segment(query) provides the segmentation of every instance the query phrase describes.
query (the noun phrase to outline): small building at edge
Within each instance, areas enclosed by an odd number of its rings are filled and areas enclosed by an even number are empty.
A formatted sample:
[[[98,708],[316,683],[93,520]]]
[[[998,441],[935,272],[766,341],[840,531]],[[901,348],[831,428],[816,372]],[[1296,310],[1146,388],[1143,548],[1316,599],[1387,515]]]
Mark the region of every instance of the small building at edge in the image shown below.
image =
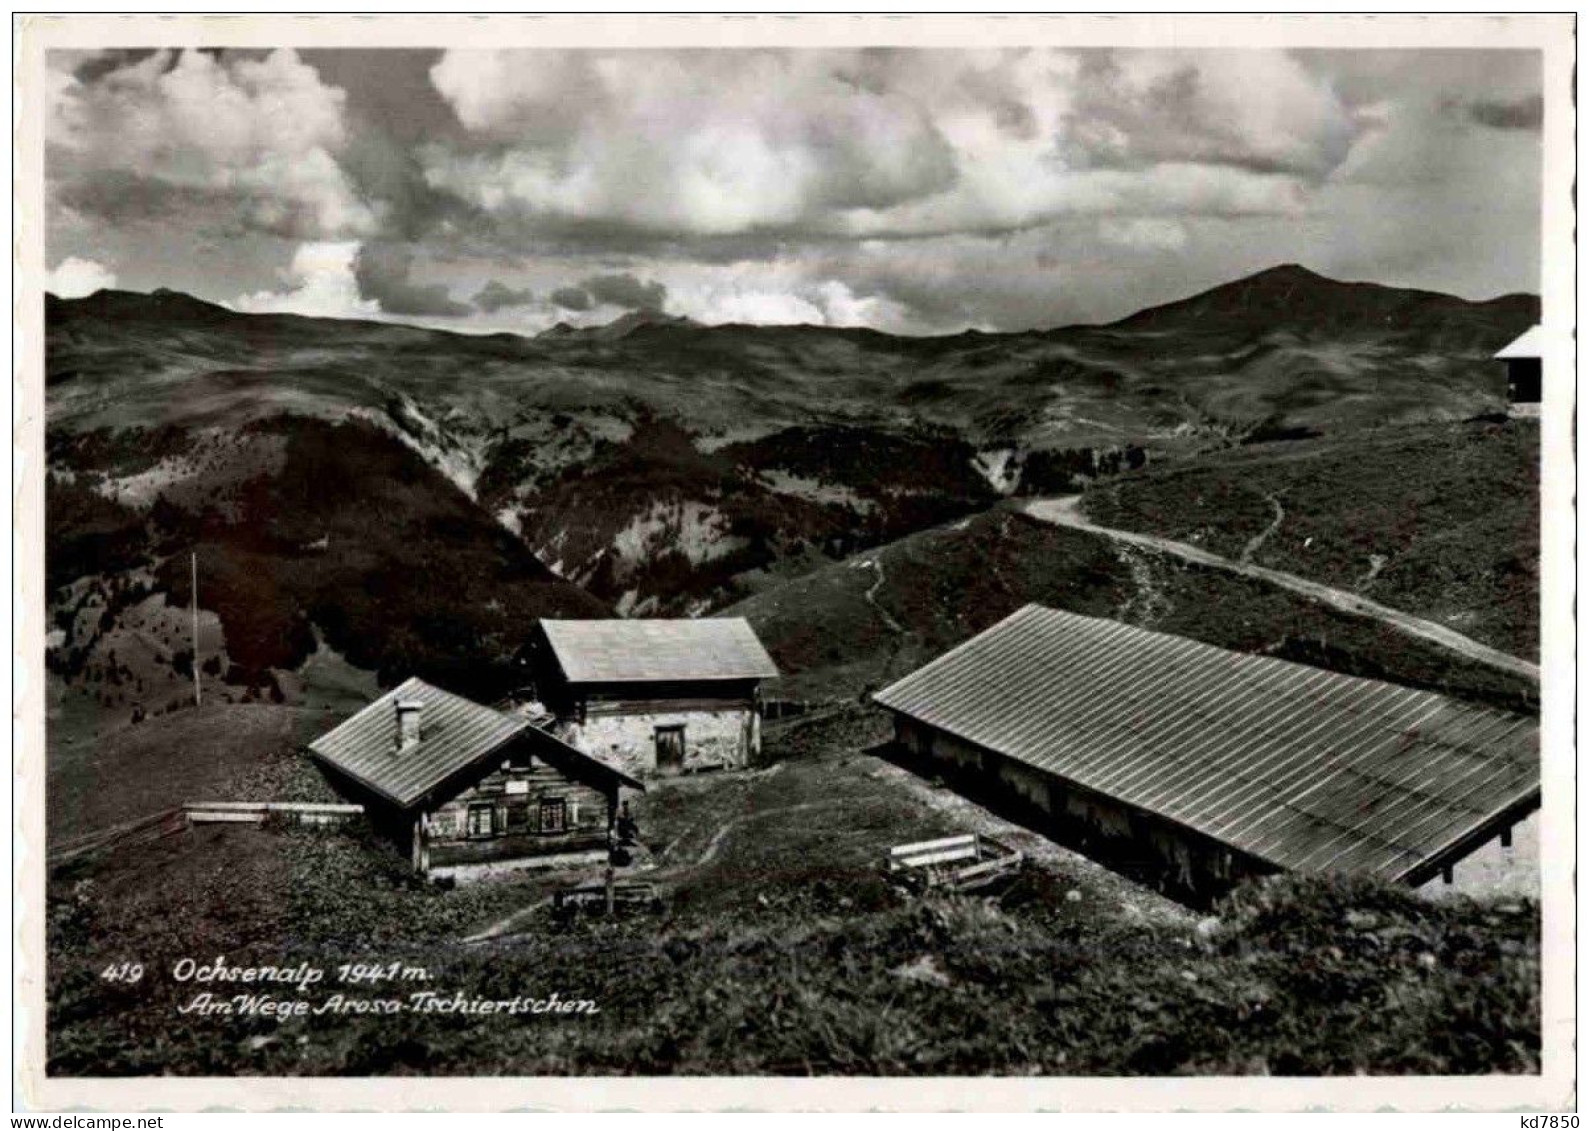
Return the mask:
[[[1538,415],[1542,401],[1542,365],[1544,334],[1542,326],[1535,325],[1495,354],[1495,358],[1505,364],[1507,398],[1510,414],[1516,416]]]

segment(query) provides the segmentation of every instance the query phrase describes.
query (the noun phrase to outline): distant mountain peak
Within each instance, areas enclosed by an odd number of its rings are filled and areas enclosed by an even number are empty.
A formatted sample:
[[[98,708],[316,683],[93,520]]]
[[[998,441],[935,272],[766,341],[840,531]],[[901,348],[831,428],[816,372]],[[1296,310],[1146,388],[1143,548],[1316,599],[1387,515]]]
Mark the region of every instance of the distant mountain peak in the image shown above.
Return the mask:
[[[672,316],[656,310],[632,310],[598,328],[612,336],[621,336],[639,328],[667,326],[685,328],[699,325],[686,316]]]
[[[1331,283],[1337,282],[1298,263],[1289,262],[1265,269],[1236,282],[1261,280],[1282,281],[1297,281]]]
[[[637,332],[658,329],[672,329],[699,328],[700,324],[685,316],[675,316],[652,310],[631,310],[604,324],[576,328],[563,321],[536,336],[545,339],[565,339],[610,342],[624,339]]]
[[[1109,325],[1133,329],[1212,325],[1266,327],[1276,330],[1326,326],[1341,329],[1354,326],[1412,324],[1428,318],[1445,319],[1469,317],[1480,308],[1529,296],[1505,296],[1483,304],[1442,293],[1329,278],[1297,263],[1284,263],[1175,301],[1145,309]]]

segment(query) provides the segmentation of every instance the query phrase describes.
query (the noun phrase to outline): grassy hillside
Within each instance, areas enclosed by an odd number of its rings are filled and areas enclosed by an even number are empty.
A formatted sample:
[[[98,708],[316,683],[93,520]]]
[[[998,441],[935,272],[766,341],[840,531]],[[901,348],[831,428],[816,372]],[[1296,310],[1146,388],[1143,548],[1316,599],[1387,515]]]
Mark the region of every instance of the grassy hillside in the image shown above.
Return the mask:
[[[853,549],[887,541],[937,521],[985,507],[998,496],[973,466],[974,449],[951,434],[888,432],[862,428],[787,429],[763,438],[704,451],[691,434],[672,422],[647,417],[624,439],[597,441],[588,458],[569,465],[532,496],[518,495],[505,509],[540,559],[630,616],[691,613],[722,604],[790,565],[840,558]]]
[[[74,685],[101,678],[118,682],[115,707],[140,706],[126,659],[133,636],[178,675],[192,671],[185,624],[162,623],[150,600],[178,615],[190,599],[190,552],[199,555],[199,606],[219,619],[225,659],[206,650],[213,674],[236,686],[280,686],[271,671],[298,668],[316,648],[316,634],[355,666],[381,672],[388,681],[415,673],[486,696],[519,679],[510,662],[531,622],[539,616],[601,616],[608,606],[551,573],[516,539],[410,448],[366,423],[274,418],[247,427],[237,446],[271,445],[279,452],[274,468],[176,503],[159,491],[146,509],[104,497],[89,474],[135,476],[142,461],[157,462],[164,453],[74,450],[80,471],[51,477],[46,505],[47,561],[56,638],[50,652],[51,669]],[[91,445],[93,435],[59,445]],[[147,618],[153,632],[132,627]]]
[[[1460,419],[1500,406],[1501,381],[1489,354],[1538,318],[1530,295],[1473,303],[1442,295],[1341,283],[1292,267],[1268,271],[1108,326],[923,338],[814,327],[705,326],[660,316],[630,317],[610,326],[524,338],[504,334],[472,337],[390,324],[239,314],[171,291],[145,295],[114,291],[46,304],[47,403],[52,469],[137,510],[160,497],[184,507],[281,468],[280,436],[248,430],[286,415],[313,422],[360,421],[403,443],[560,572],[588,584],[603,602],[656,612],[697,611],[821,563],[826,546],[842,553],[972,509],[993,492],[1064,490],[1101,471],[1257,435],[1360,428],[1389,422]]]
[[[1099,524],[1158,534],[1371,596],[1385,604],[1445,623],[1468,636],[1528,659],[1537,659],[1539,648],[1539,434],[1537,421],[1509,420],[1380,430],[1245,447],[1182,463],[1165,463],[1097,484],[1084,498],[1085,514]]]
[[[1536,691],[1526,683],[1468,662],[1431,644],[1393,634],[1368,621],[1334,612],[1284,590],[1142,550],[1120,547],[1087,533],[1050,526],[1005,506],[985,514],[915,535],[752,597],[723,611],[749,618],[783,672],[777,694],[798,697],[851,697],[867,693],[914,669],[1029,602],[1115,619],[1242,651],[1262,653],[1527,710]]]
[[[888,782],[875,759],[848,754],[785,763],[778,773],[671,793],[668,812],[645,815],[641,826],[662,860],[666,909],[650,916],[554,923],[534,879],[445,890],[417,882],[394,852],[347,835],[213,828],[55,872],[49,888],[49,1071],[63,1075],[190,1074],[979,1074],[1294,1074],[1535,1072],[1539,1063],[1539,914],[1531,902],[1426,904],[1402,889],[1292,879],[1240,891],[1208,918],[1143,912],[1117,881],[1077,865],[1031,868],[996,898],[911,898],[882,881],[876,863],[884,845],[946,830],[944,815]],[[398,961],[426,969],[425,989],[468,996],[590,999],[595,1015],[457,1016],[180,1017],[174,1011],[206,988],[228,997],[249,987],[175,982],[169,973],[177,958],[199,954],[235,965]],[[405,997],[415,984],[336,985],[264,987],[275,998]],[[104,967],[135,954],[149,973],[134,985],[103,981]],[[513,932],[495,944],[465,945],[461,939],[507,916]]]
[[[46,830],[51,844],[126,823],[190,801],[340,800],[301,753],[303,745],[341,720],[354,703],[332,710],[259,703],[212,702],[196,708],[189,706],[134,727],[118,714],[71,708],[51,718],[51,753],[46,766]]]

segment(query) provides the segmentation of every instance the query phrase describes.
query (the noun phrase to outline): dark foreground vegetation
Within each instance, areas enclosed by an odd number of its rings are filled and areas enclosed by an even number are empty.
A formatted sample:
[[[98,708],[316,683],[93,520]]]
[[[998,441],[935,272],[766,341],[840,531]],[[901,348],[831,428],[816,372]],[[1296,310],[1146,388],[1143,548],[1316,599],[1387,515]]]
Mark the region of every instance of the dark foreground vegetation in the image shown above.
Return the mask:
[[[1240,890],[1201,918],[1057,848],[987,897],[910,897],[887,884],[877,864],[887,845],[958,832],[963,803],[864,754],[835,754],[872,734],[871,716],[852,711],[802,722],[770,737],[791,759],[770,772],[695,779],[646,795],[641,824],[665,907],[655,913],[557,923],[544,903],[550,880],[530,877],[448,889],[422,884],[392,849],[358,834],[204,827],[161,843],[57,869],[49,883],[49,1071],[60,1074],[500,1074],[539,1073],[1164,1074],[1526,1073],[1539,1070],[1539,915],[1532,901],[1428,902],[1403,889],[1368,883],[1284,878]],[[415,984],[331,985],[337,964],[399,962],[428,970],[421,989],[496,999],[550,994],[597,1003],[595,1015],[203,1017],[175,1012],[199,993],[262,992],[281,999],[406,997]],[[316,987],[178,984],[171,968],[183,956],[207,963],[222,955],[230,966],[311,963],[329,972]],[[107,965],[137,959],[149,973],[134,986],[102,980]],[[506,922],[492,942],[462,941]]]

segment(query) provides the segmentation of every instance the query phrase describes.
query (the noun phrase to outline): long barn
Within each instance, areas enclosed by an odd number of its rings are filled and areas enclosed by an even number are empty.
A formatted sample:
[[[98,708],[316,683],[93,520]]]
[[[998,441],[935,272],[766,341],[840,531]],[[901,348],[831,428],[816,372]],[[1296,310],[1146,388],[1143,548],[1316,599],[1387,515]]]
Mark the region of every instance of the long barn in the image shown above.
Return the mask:
[[[1200,898],[1217,894],[1245,877],[1283,871],[1364,873],[1415,885],[1434,877],[1535,810],[1540,804],[1538,725],[1534,719],[1392,684],[1218,647],[1113,621],[1030,605],[873,696],[894,714],[897,743],[917,768],[1031,809],[1095,855],[1156,875],[1166,887]]]

